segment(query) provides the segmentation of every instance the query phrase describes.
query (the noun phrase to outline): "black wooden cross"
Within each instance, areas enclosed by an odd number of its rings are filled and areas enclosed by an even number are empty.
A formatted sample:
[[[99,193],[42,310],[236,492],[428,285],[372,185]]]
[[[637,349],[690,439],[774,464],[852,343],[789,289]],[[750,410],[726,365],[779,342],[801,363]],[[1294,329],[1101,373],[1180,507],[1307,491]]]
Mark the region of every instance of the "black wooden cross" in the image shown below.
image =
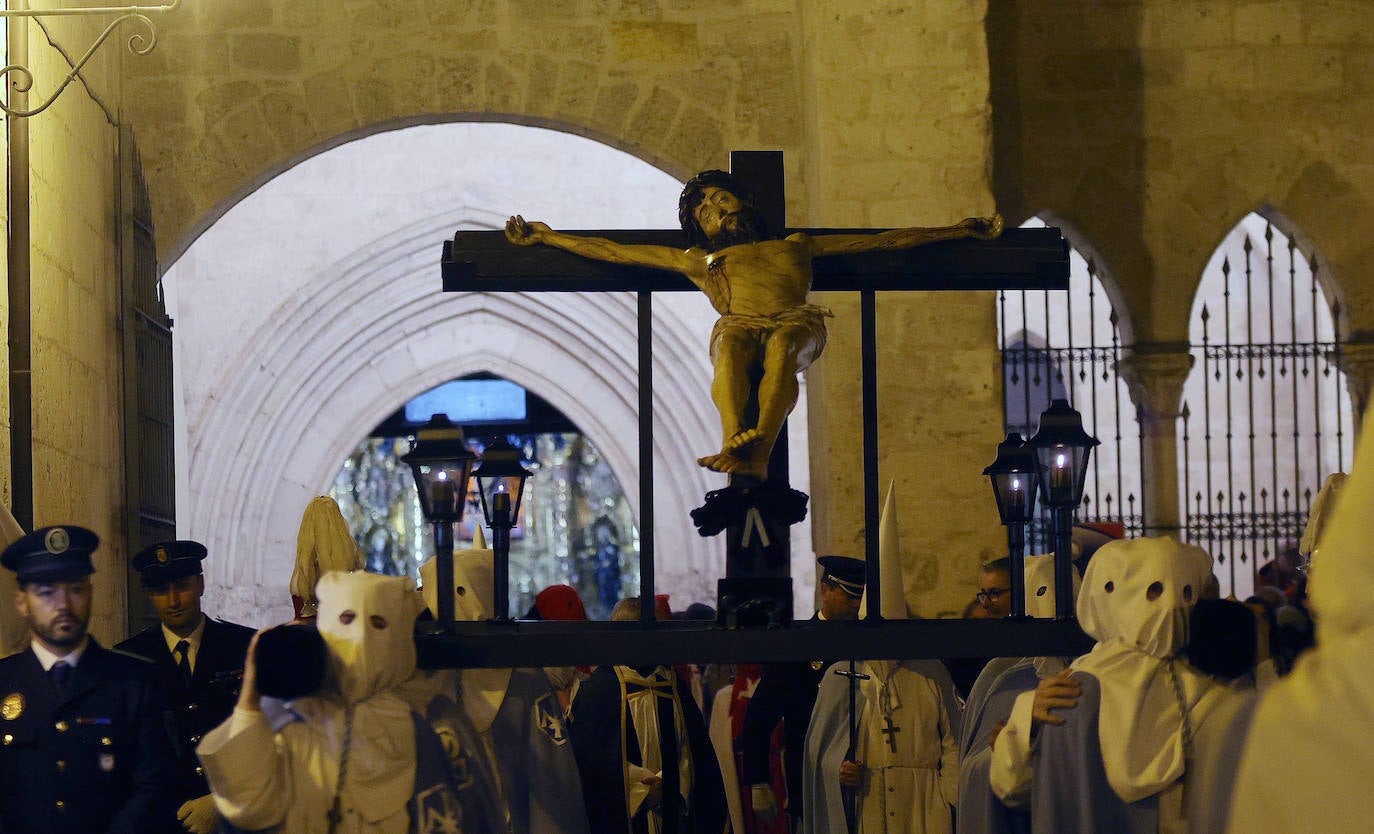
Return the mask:
[[[1068,248],[1058,229],[1008,229],[994,241],[957,240],[925,245],[913,249],[822,257],[813,261],[813,291],[857,291],[861,292],[866,544],[870,621],[882,620],[876,532],[879,525],[875,295],[876,291],[1036,289],[1068,289]],[[652,450],[651,296],[653,292],[698,290],[685,276],[670,272],[598,262],[547,246],[518,247],[509,243],[502,232],[460,232],[444,246],[442,269],[444,291],[528,292],[535,291],[635,291],[639,297],[640,541],[641,598],[651,600],[654,588]],[[812,235],[878,232],[870,229],[792,229],[786,227],[781,151],[743,152],[731,152],[731,173],[752,191],[771,231],[781,236],[802,230]],[[608,238],[624,244],[654,244],[679,248],[688,246],[681,229],[649,231],[624,230],[572,232]],[[785,477],[786,444],[781,437],[770,462],[770,478]],[[653,622],[652,605],[641,605],[641,620]],[[729,542],[736,547],[744,531],[731,531]],[[784,577],[788,563],[785,540],[780,564]],[[738,560],[726,560],[732,571]]]
[[[895,735],[900,732],[900,728],[895,726],[891,716],[886,714],[882,717],[886,726],[879,731],[887,737],[886,740],[891,752],[895,754],[897,750]]]

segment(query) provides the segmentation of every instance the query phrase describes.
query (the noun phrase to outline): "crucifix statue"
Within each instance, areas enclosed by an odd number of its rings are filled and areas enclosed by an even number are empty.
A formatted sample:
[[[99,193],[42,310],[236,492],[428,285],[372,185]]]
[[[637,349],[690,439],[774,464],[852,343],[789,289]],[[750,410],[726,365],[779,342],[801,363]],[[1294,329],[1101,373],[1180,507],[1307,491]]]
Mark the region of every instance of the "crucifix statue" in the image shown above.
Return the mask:
[[[1001,216],[968,218],[950,227],[910,228],[874,233],[838,234],[793,233],[783,238],[773,237],[750,192],[728,172],[710,169],[695,176],[684,187],[679,202],[679,221],[690,245],[685,250],[664,245],[620,243],[606,238],[568,234],[514,215],[505,226],[506,238],[517,245],[545,244],[600,262],[673,271],[682,274],[703,292],[719,315],[709,341],[714,376],[710,392],[721,420],[721,449],[697,459],[700,466],[741,479],[763,482],[768,476],[769,458],[782,426],[798,400],[798,377],[821,353],[825,347],[827,309],[808,303],[813,259],[828,256],[913,248],[927,243],[964,238],[995,239],[1002,231]],[[748,419],[749,400],[757,400],[757,419]]]
[[[686,184],[680,203],[680,229],[560,232],[514,215],[503,231],[460,231],[445,244],[442,262],[445,292],[634,292],[638,299],[640,560],[641,594],[653,594],[655,570],[654,539],[652,296],[658,292],[703,291],[720,315],[710,340],[714,370],[711,395],[721,417],[721,445],[698,459],[701,465],[729,475],[730,486],[706,493],[704,506],[691,511],[692,522],[703,537],[726,531],[726,578],[720,581],[718,610],[747,611],[765,626],[791,621],[788,527],[804,518],[808,496],[788,487],[785,420],[798,398],[797,373],[818,357],[825,345],[827,311],[808,302],[809,290],[858,292],[860,299],[860,351],[856,367],[862,390],[865,524],[870,531],[878,528],[877,392],[876,294],[928,290],[1066,289],[1068,249],[1057,229],[1003,229],[1001,217],[971,218],[949,227],[921,229],[795,229],[786,224],[782,151],[732,151],[729,172],[707,171]],[[869,587],[878,595],[876,536],[869,536],[865,552],[870,565]],[[875,621],[882,616],[877,598],[868,613]],[[652,623],[652,605],[641,606],[645,623]]]

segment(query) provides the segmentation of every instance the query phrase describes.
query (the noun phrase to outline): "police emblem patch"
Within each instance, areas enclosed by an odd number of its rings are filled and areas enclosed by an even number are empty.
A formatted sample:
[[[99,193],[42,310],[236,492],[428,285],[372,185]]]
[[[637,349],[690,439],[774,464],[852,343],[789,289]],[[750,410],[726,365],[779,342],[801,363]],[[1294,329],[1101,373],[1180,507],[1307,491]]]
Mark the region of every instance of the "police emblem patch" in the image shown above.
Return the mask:
[[[54,528],[47,533],[45,537],[45,547],[51,555],[59,555],[67,550],[70,545],[70,537],[66,530],[61,528]]]
[[[155,550],[155,555],[157,562],[161,564],[169,561],[169,555],[166,549],[160,547]]]
[[[103,753],[98,756],[98,764],[100,769],[104,772],[112,772],[115,766],[115,758],[113,754]]]
[[[0,715],[6,720],[14,720],[20,717],[24,711],[25,703],[24,696],[17,691],[6,696],[0,703]]]

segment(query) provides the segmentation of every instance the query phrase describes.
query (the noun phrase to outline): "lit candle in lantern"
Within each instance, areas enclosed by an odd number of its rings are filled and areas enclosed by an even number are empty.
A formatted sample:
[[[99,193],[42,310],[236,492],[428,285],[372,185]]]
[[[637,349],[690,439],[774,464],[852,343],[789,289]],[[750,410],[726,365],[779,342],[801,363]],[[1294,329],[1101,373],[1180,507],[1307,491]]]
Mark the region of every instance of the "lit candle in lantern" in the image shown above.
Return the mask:
[[[1019,477],[1013,477],[1011,482],[1010,497],[1010,506],[1020,508],[1023,504],[1022,488]]]
[[[1069,472],[1065,453],[1060,452],[1055,455],[1055,461],[1050,473],[1050,489],[1057,494],[1061,493],[1069,489]]]
[[[500,484],[493,496],[492,503],[493,517],[509,522],[511,506],[509,493],[505,491],[504,484]]]
[[[431,505],[435,514],[453,514],[456,510],[456,492],[454,484],[444,477],[444,473],[440,473],[440,479],[434,482],[431,489]]]

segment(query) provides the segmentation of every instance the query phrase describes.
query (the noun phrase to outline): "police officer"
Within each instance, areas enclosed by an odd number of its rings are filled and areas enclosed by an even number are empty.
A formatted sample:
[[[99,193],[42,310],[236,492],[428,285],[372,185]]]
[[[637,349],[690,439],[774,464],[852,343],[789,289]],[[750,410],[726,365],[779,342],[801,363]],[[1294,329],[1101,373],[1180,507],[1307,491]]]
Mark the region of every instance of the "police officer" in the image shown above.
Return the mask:
[[[176,764],[171,793],[175,795],[178,821],[191,834],[209,834],[220,822],[203,771],[194,751],[204,734],[230,716],[238,697],[247,650],[254,631],[244,626],[209,618],[200,608],[205,586],[201,565],[208,552],[199,542],[181,540],[157,543],[136,554],[131,562],[161,620],[116,647],[151,660],[156,667],[163,693],[172,708]]]
[[[779,812],[779,799],[775,797],[769,784],[769,753],[771,738],[779,721],[783,722],[786,750],[784,768],[788,797],[787,808],[794,830],[799,829],[802,807],[804,742],[819,685],[828,662],[773,664],[765,667],[761,680],[747,706],[738,746],[742,755],[741,781],[749,786],[755,812],[770,822]],[[829,554],[816,559],[823,572],[818,587],[821,606],[814,619],[836,621],[856,619],[865,587],[866,565],[864,560]]]
[[[0,554],[0,564],[16,573],[19,589],[13,600],[31,635],[31,648],[0,660],[0,831],[84,834],[99,832],[132,834],[160,830],[173,817],[164,789],[170,775],[171,754],[153,667],[144,660],[103,648],[87,632],[92,602],[91,554],[99,544],[96,534],[75,525],[43,528],[16,540]]]

